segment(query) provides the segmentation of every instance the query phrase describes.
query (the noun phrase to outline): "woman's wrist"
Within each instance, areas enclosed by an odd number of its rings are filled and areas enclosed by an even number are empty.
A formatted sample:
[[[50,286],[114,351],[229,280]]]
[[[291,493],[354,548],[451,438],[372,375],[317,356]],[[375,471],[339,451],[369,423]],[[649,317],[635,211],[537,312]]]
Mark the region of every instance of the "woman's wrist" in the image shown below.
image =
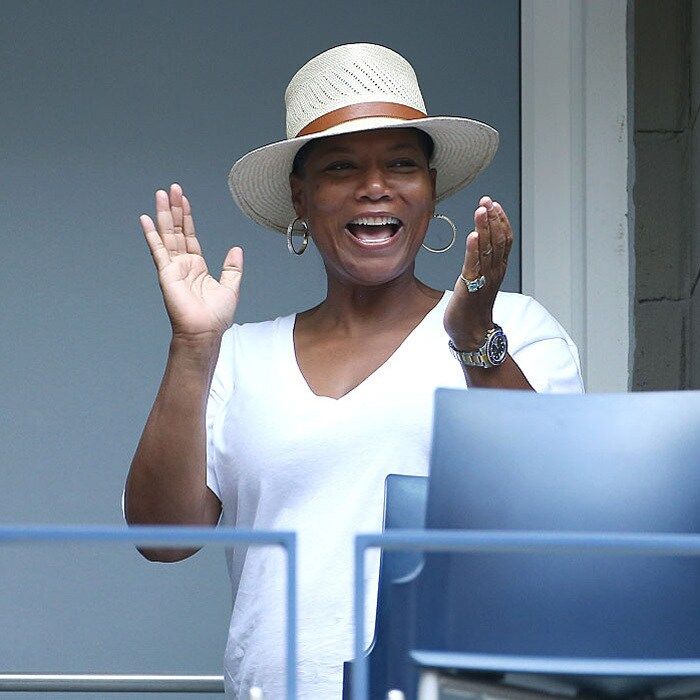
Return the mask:
[[[190,336],[174,333],[171,339],[169,349],[169,361],[184,365],[193,370],[200,370],[208,372],[212,372],[218,358],[221,343],[222,335],[218,333],[197,334],[196,336]]]
[[[492,323],[470,328],[468,332],[450,334],[449,337],[454,347],[458,350],[466,352],[472,352],[481,348],[485,341],[487,334],[495,325]]]

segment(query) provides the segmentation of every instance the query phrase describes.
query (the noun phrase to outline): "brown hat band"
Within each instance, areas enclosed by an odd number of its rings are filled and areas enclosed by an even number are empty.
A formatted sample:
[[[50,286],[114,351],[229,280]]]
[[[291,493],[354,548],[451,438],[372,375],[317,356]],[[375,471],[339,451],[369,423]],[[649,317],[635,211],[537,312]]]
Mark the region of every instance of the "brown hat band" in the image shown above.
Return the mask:
[[[307,124],[296,136],[299,137],[321,132],[348,121],[369,117],[384,117],[408,120],[427,118],[426,114],[414,108],[402,104],[387,102],[368,102],[350,105],[329,112]]]

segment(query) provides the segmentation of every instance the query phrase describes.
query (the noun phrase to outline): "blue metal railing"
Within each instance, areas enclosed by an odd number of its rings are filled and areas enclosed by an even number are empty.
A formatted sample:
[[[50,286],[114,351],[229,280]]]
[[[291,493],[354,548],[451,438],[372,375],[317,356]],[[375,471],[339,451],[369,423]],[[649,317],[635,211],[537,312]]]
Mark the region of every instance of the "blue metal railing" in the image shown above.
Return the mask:
[[[292,700],[296,697],[296,617],[297,613],[296,590],[296,534],[292,532],[276,532],[225,527],[207,528],[201,527],[139,526],[131,527],[87,526],[1,526],[0,531],[0,544],[61,542],[74,543],[125,543],[146,547],[158,547],[203,546],[209,544],[230,545],[239,544],[273,546],[280,546],[285,549],[287,562],[287,579],[286,594],[287,622],[286,677],[287,697]]]
[[[376,547],[387,550],[395,550],[485,553],[568,553],[576,551],[642,556],[700,556],[700,535],[587,533],[519,532],[499,531],[429,530],[397,530],[380,534],[363,534],[356,537],[355,544],[354,609],[355,628],[352,700],[366,700],[368,696],[367,660],[364,654],[364,614],[365,602],[364,579],[365,572],[364,557],[367,549]]]
[[[0,692],[41,692],[52,693],[75,692],[110,693],[209,693],[224,694],[224,676],[137,675],[115,674],[63,674],[0,674]]]
[[[495,553],[569,553],[575,551],[645,556],[700,556],[700,535],[579,533],[412,530],[395,530],[382,534],[358,535],[355,540],[355,570],[354,575],[355,661],[353,671],[353,700],[367,700],[367,661],[364,655],[364,612],[365,602],[364,579],[364,557],[367,549],[375,547],[392,550],[484,552]],[[222,527],[212,528],[180,527],[137,527],[125,528],[94,526],[56,527],[48,526],[0,526],[0,544],[60,542],[87,543],[96,542],[109,543],[120,542],[146,547],[224,545],[242,544],[284,547],[287,555],[287,584],[286,589],[287,629],[286,687],[289,700],[296,698],[296,559],[296,534],[291,532],[274,532]]]

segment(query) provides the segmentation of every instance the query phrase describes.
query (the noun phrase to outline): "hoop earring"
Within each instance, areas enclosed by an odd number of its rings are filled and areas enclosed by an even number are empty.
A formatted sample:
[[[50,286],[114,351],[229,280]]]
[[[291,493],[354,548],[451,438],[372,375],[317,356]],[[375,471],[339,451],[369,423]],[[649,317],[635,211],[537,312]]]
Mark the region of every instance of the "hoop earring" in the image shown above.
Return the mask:
[[[287,245],[289,252],[298,256],[302,255],[307,248],[309,235],[307,222],[298,217],[291,222],[287,228],[286,236],[287,238]],[[304,229],[302,244],[299,250],[295,249],[292,238],[294,227],[298,220],[300,221]]]
[[[445,247],[441,249],[435,249],[428,246],[422,243],[422,247],[432,253],[443,253],[447,251],[452,247],[456,240],[457,232],[455,224],[445,215],[435,213],[433,216],[434,219],[441,219],[447,222],[450,226],[452,230],[452,238],[449,244]]]

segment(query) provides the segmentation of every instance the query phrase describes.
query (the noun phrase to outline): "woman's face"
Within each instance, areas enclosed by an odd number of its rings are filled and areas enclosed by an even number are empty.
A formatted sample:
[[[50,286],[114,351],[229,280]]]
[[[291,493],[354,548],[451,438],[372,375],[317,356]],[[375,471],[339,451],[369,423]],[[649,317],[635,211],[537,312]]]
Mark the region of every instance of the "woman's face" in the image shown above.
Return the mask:
[[[329,276],[351,284],[376,285],[391,281],[406,273],[413,274],[414,261],[423,239],[434,209],[436,171],[430,168],[418,134],[415,130],[403,128],[362,132],[323,138],[314,143],[299,174],[292,174],[290,178],[294,205],[298,216],[305,220],[322,257]]]

